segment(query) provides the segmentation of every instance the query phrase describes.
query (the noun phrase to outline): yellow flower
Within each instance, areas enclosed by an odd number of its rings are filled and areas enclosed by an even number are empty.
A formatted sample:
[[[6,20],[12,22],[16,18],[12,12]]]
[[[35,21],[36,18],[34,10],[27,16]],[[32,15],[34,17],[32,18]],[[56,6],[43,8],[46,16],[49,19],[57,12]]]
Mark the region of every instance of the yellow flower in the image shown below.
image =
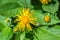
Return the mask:
[[[26,29],[30,31],[32,31],[32,25],[31,27],[30,23],[35,24],[34,22],[35,18],[33,18],[31,13],[29,9],[24,9],[21,13],[21,15],[17,15],[17,19],[14,21],[17,22],[18,20],[18,25],[17,23],[16,28],[17,26],[20,31],[24,31]]]
[[[48,23],[49,21],[50,23],[50,15],[49,17],[48,15],[44,17],[44,21]]]
[[[40,0],[42,4],[47,4],[52,1],[50,0]]]

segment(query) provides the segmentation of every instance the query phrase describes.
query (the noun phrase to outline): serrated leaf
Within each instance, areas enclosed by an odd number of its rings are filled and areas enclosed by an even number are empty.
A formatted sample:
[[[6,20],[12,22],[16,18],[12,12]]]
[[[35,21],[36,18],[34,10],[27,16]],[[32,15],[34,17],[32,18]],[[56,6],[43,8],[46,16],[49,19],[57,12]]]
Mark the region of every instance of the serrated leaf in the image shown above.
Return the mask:
[[[0,6],[4,5],[4,4],[16,2],[13,0],[0,0]]]
[[[7,24],[5,21],[6,17],[5,16],[1,16],[0,14],[0,30],[6,26]]]
[[[51,21],[48,23],[44,21],[44,18],[47,14],[48,16],[48,13],[42,13],[42,11],[40,10],[34,10],[33,13],[34,14],[33,17],[34,15],[36,19],[37,17],[37,22],[41,25],[51,25],[59,23],[60,21],[57,16],[55,16],[49,13],[50,19],[51,17]]]
[[[59,2],[56,0],[52,0],[55,1],[50,4],[46,5],[42,5],[43,10],[49,12],[53,14],[58,11],[59,6]]]
[[[16,0],[16,1],[21,7],[25,7],[26,5],[26,1],[24,0]]]
[[[60,36],[60,25],[56,25],[52,27],[50,26],[51,27],[47,29],[48,31],[58,36]]]
[[[0,15],[8,17],[15,16],[19,14],[20,14],[20,12],[22,8],[14,8],[16,9],[12,9],[5,11],[4,10],[0,11]],[[3,13],[3,11],[4,11],[4,12]]]
[[[24,40],[25,36],[25,32],[20,33],[16,34],[15,40]]]
[[[9,17],[15,15],[13,14],[18,14],[16,12],[18,11],[20,6],[16,1],[12,0],[2,0],[2,2],[6,2],[7,1],[9,3],[5,3],[1,5],[0,6],[0,15],[8,16]],[[11,2],[12,1],[14,2]],[[11,15],[10,16],[10,14],[11,14]]]
[[[32,10],[33,7],[31,3],[31,0],[26,0],[26,7],[31,8]]]
[[[20,5],[22,7],[33,8],[33,6],[31,4],[31,0],[16,0]]]
[[[34,39],[32,40],[60,40],[60,35],[59,37],[60,34],[57,33],[60,33],[60,29],[58,28],[52,28],[52,30],[48,28],[45,29],[45,28],[40,27],[36,29],[32,32],[34,32],[34,37],[33,35]],[[44,27],[46,27],[45,25]],[[57,29],[57,30],[56,31],[56,29]]]
[[[12,38],[13,33],[11,28],[9,27],[8,26],[5,20],[7,18],[5,16],[1,16],[0,14],[0,40],[10,40],[11,36]]]
[[[18,8],[21,6],[19,4],[15,2],[16,3],[8,3],[0,6],[0,11],[6,11]]]
[[[12,30],[10,29],[12,28],[6,27],[5,27],[1,30],[0,35],[0,40],[10,40],[13,34]]]

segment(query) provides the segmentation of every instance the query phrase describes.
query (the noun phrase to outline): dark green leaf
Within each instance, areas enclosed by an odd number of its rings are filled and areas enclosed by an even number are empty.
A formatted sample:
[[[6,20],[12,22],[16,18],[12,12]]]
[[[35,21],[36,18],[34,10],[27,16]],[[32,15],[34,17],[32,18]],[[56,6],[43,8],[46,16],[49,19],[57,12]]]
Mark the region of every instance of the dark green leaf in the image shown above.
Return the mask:
[[[14,8],[16,9],[12,9],[5,11],[6,10],[1,10],[0,13],[0,15],[9,17],[18,15],[19,14],[20,14],[22,8]],[[4,12],[3,13],[3,11],[4,11]]]
[[[54,1],[50,4],[46,5],[42,5],[43,10],[49,12],[53,14],[58,11],[59,3],[57,0],[52,0]]]

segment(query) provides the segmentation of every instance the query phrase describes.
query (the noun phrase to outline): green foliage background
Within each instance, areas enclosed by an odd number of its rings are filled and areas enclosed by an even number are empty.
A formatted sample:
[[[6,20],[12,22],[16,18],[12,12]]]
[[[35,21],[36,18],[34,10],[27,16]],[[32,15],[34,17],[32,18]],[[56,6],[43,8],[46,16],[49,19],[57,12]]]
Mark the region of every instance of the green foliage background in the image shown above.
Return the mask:
[[[60,40],[60,0],[53,0],[53,2],[52,3],[47,5],[41,4],[42,3],[38,0],[0,0],[0,40]],[[30,8],[33,12],[34,11],[33,13],[35,18],[36,17],[38,20],[35,22],[39,23],[38,27],[36,27],[32,30],[34,31],[26,32],[27,31],[20,33],[21,32],[15,33],[14,33],[12,28],[11,27],[11,22],[9,22],[9,24],[5,22],[5,19],[8,18],[15,17],[18,13],[19,15],[19,13],[23,8],[27,8],[26,7]],[[44,18],[45,15],[48,15],[48,12],[51,18],[51,22],[48,23],[44,22],[43,18]],[[11,20],[11,19],[10,18],[10,20]]]

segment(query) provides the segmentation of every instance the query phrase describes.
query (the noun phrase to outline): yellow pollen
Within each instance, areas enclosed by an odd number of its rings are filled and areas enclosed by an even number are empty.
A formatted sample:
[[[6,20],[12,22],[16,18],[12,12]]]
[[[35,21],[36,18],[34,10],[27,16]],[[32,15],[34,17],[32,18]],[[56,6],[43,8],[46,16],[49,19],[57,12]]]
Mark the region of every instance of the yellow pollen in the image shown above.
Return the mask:
[[[23,16],[21,22],[26,25],[27,24],[29,23],[29,18],[27,16]]]

